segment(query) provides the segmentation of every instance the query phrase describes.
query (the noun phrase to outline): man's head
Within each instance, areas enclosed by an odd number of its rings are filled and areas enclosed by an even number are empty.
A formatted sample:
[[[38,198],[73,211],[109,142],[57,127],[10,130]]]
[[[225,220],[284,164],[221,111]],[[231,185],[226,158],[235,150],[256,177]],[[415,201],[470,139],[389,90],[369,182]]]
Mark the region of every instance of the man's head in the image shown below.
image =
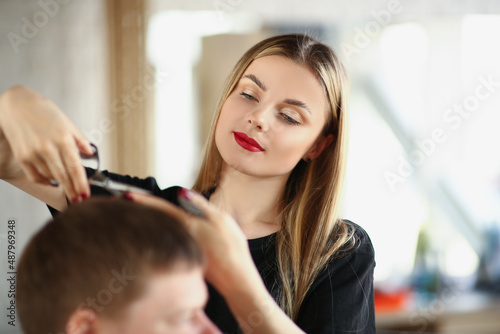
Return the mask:
[[[90,200],[70,207],[58,215],[34,236],[23,252],[18,268],[16,299],[19,319],[26,334],[39,333],[97,333],[143,334],[150,333],[210,333],[217,330],[202,311],[208,296],[203,278],[203,257],[200,249],[183,225],[161,212],[130,202],[114,199],[104,198]]]

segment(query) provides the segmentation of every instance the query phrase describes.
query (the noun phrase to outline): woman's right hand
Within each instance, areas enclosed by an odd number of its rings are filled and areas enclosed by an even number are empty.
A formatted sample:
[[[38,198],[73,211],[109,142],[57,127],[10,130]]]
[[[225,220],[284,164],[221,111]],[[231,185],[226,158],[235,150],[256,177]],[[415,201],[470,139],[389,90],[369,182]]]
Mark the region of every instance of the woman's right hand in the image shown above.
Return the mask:
[[[92,155],[93,151],[88,141],[83,134],[79,131],[56,105],[40,94],[26,87],[20,86],[14,86],[0,96],[0,131],[3,132],[4,139],[0,146],[1,150],[0,164],[3,168],[1,177],[5,179],[15,177],[16,170],[22,170],[30,181],[45,184],[50,184],[50,180],[55,180],[62,186],[68,199],[73,202],[77,202],[90,195],[90,191],[84,168],[81,161],[80,152],[86,155]],[[8,145],[4,144],[6,139]]]

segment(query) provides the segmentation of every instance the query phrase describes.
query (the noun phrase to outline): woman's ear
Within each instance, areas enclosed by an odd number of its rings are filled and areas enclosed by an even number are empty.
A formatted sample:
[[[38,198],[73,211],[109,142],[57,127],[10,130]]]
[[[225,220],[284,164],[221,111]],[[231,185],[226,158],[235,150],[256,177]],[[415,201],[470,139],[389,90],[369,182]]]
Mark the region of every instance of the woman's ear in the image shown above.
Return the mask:
[[[334,136],[333,134],[328,134],[326,137],[322,136],[320,136],[312,148],[306,155],[304,158],[307,162],[308,161],[312,160],[318,157],[323,151],[325,149],[333,142]]]
[[[90,309],[86,308],[77,308],[70,316],[66,324],[65,333],[68,334],[95,334],[94,326],[96,319],[96,315],[94,311]]]

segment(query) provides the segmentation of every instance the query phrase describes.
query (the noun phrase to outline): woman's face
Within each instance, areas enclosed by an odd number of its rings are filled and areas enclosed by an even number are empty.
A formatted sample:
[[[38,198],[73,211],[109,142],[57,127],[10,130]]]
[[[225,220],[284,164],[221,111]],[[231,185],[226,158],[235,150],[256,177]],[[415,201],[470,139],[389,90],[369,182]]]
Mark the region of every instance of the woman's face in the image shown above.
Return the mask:
[[[328,105],[322,86],[309,69],[281,56],[267,56],[253,60],[223,105],[216,129],[215,138],[217,147],[227,167],[235,169],[245,174],[260,177],[288,176],[297,163],[304,158],[315,158],[332,138],[326,139],[320,135],[326,121]]]

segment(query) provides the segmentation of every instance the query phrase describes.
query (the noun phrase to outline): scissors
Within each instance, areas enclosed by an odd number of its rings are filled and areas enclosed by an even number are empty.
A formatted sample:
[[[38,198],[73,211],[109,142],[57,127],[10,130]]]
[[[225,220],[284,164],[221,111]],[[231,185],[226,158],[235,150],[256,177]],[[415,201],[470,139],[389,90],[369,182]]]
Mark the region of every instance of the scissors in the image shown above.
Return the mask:
[[[95,160],[97,164],[94,174],[88,178],[89,183],[94,186],[100,187],[106,190],[113,195],[119,196],[123,196],[124,192],[133,192],[145,194],[152,194],[150,191],[134,186],[124,183],[112,180],[107,176],[100,170],[100,160],[97,146],[90,142],[91,147],[93,148],[94,154],[90,156],[80,154],[82,159],[86,159]]]
[[[89,160],[95,160],[97,164],[94,174],[88,178],[89,183],[94,186],[100,187],[106,190],[113,195],[118,196],[123,196],[125,192],[133,192],[145,194],[152,194],[150,191],[121,182],[111,180],[108,176],[101,172],[100,167],[100,160],[97,146],[90,142],[90,144],[94,152],[91,156],[80,154],[81,158]],[[57,187],[58,182],[54,180],[50,180],[50,183]]]

